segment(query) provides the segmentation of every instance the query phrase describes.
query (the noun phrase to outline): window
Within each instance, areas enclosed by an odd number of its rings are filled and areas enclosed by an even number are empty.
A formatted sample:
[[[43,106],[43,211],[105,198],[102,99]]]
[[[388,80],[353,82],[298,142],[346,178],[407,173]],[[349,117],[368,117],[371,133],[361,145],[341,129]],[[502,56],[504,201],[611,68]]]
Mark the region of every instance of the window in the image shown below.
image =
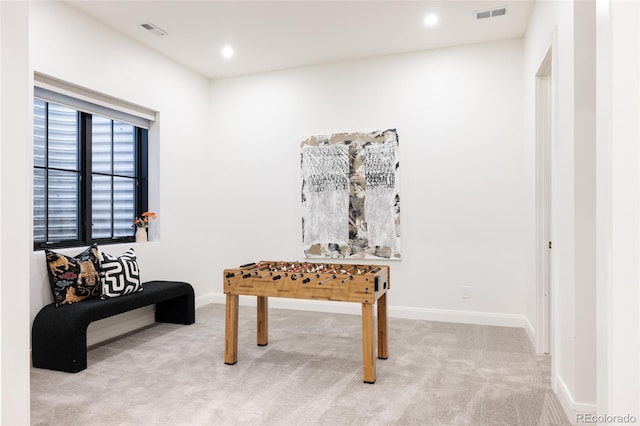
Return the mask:
[[[99,114],[75,107],[51,101],[48,91],[36,91],[34,102],[34,248],[79,246],[97,242],[103,244],[134,240],[134,217],[147,209],[147,129],[113,118],[115,114]]]

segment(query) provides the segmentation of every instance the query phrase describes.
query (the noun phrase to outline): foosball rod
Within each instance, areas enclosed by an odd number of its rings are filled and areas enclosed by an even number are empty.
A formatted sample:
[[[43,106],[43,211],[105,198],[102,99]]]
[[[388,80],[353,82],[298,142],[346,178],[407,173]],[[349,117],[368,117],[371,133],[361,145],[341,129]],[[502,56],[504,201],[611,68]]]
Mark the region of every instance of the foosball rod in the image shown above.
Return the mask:
[[[336,275],[332,275],[332,276],[324,280],[319,282],[318,284],[320,284],[320,285],[325,283],[326,282],[330,281],[336,278]]]

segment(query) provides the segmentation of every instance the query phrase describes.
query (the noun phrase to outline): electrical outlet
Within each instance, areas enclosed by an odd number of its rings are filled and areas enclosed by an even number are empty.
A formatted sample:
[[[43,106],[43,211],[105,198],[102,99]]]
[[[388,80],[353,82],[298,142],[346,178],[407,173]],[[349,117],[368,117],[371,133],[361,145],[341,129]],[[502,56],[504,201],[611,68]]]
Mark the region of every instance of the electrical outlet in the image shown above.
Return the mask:
[[[468,299],[471,297],[470,292],[470,286],[462,286],[462,298],[464,299]]]

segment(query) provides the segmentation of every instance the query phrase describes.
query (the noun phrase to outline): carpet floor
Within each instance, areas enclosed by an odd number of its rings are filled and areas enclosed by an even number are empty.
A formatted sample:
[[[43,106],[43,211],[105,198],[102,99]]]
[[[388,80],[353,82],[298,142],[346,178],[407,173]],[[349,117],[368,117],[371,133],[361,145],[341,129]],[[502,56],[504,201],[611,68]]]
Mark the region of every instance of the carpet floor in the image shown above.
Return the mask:
[[[31,368],[31,419],[33,425],[402,425],[535,425],[546,426],[570,424],[550,386],[550,357],[536,355],[523,329],[388,318],[389,359],[377,361],[377,380],[374,385],[362,382],[361,320],[360,316],[277,309],[269,309],[269,344],[263,348],[256,345],[256,308],[240,307],[238,361],[234,366],[224,364],[224,305],[213,304],[198,308],[194,325],[157,324],[93,348],[88,353],[88,369],[75,374]]]

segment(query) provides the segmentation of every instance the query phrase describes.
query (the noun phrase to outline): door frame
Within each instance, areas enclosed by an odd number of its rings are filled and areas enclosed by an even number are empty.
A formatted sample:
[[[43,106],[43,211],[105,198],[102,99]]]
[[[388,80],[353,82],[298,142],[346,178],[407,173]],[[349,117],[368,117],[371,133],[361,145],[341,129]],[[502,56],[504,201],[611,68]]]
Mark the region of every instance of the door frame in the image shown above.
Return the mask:
[[[552,290],[552,235],[551,230],[552,192],[552,164],[553,130],[553,85],[552,70],[553,66],[552,53],[552,47],[550,47],[541,63],[536,75],[535,87],[536,109],[536,211],[536,312],[537,320],[535,344],[537,354],[551,354],[552,314],[551,306]]]

